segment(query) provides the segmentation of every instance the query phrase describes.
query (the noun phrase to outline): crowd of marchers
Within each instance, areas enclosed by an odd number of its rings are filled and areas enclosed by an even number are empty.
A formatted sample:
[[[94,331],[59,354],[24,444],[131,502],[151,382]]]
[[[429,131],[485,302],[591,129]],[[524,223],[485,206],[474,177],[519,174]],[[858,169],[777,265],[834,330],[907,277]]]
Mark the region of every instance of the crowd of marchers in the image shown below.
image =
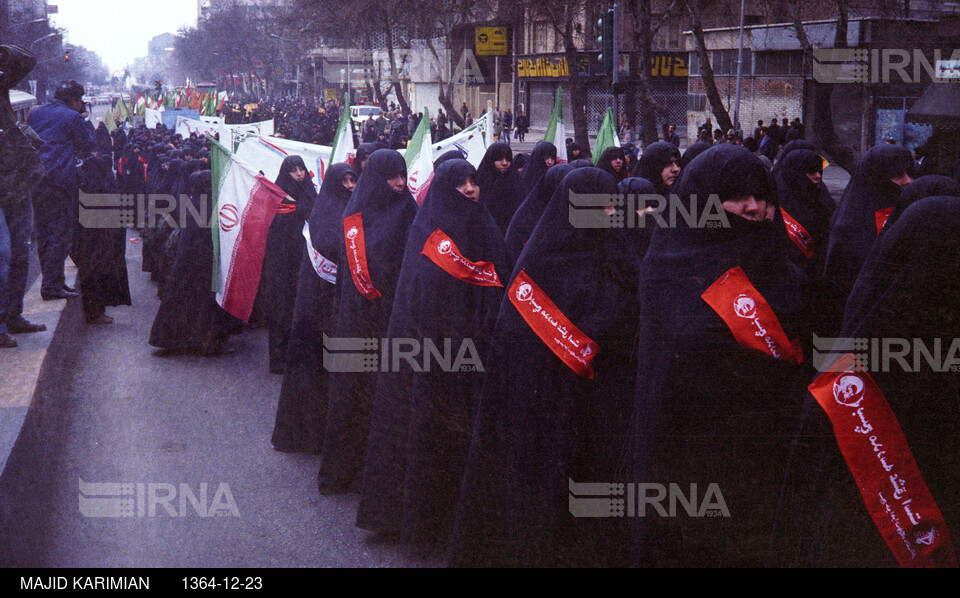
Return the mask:
[[[476,168],[456,149],[437,157],[428,192],[419,206],[406,185],[407,164],[391,143],[361,143],[350,161],[330,166],[318,188],[300,156],[286,157],[275,182],[287,195],[270,224],[256,305],[247,324],[221,310],[210,287],[214,246],[204,223],[142,229],[143,269],[158,283],[159,305],[148,343],[165,351],[215,355],[231,350],[230,338],[260,324],[269,330],[263,369],[283,376],[271,444],[277,451],[320,454],[319,493],[359,493],[356,525],[426,554],[444,555],[453,566],[845,566],[956,565],[951,533],[960,533],[957,471],[960,407],[960,356],[943,355],[945,367],[876,368],[872,355],[848,352],[843,339],[920,339],[943,353],[960,334],[960,183],[943,175],[918,176],[911,151],[888,143],[866,151],[838,202],[823,185],[824,155],[802,138],[777,147],[768,163],[734,140],[726,144],[654,142],[639,153],[610,146],[593,161],[571,144],[568,163],[557,163],[557,147],[540,141],[529,155],[516,154],[504,140],[491,145]],[[198,207],[212,195],[209,141],[163,129],[95,130],[83,117],[82,88],[69,81],[30,116],[45,173],[30,185],[31,201],[2,196],[5,236],[20,239],[32,229],[17,224],[33,206],[46,299],[73,298],[61,272],[67,253],[73,254],[87,322],[107,324],[106,307],[128,303],[125,229],[88,231],[75,221],[75,193],[166,194]],[[276,118],[279,133],[323,143],[339,108],[279,98],[235,104],[244,119]],[[594,196],[602,213],[616,214],[626,197],[638,198],[636,218],[583,227],[572,215],[571,197]],[[718,201],[720,224],[697,226],[701,218],[655,221],[656,197],[667,197],[695,217]],[[356,367],[332,367],[328,357],[352,338],[371,350]],[[17,267],[4,257],[4,307],[19,293]],[[4,134],[27,153],[31,140],[4,122]],[[824,361],[822,339],[838,339],[833,357]],[[7,329],[30,324],[5,311]],[[407,347],[404,359],[389,357],[398,346]],[[456,359],[436,355],[451,346]],[[318,256],[333,269],[317,270]]]

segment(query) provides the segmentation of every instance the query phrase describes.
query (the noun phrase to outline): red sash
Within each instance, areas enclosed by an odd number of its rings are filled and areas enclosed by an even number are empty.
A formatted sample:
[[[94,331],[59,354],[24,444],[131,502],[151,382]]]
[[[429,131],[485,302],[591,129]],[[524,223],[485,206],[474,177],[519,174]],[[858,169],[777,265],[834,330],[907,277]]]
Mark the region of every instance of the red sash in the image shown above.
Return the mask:
[[[346,255],[352,279],[359,293],[370,300],[381,297],[381,293],[376,289],[371,280],[368,268],[365,249],[363,226],[361,213],[357,213],[343,219],[343,224],[346,246]]]
[[[700,296],[725,322],[741,346],[763,352],[775,358],[794,363],[802,363],[803,359],[799,340],[791,342],[787,337],[771,307],[751,283],[741,268],[735,267],[724,274]]]
[[[488,262],[473,262],[464,257],[452,240],[438,227],[427,239],[421,253],[446,272],[456,278],[474,285],[493,287],[503,287],[499,279],[493,264]]]
[[[547,296],[529,277],[522,269],[509,288],[508,293],[511,302],[519,312],[525,321],[550,350],[581,377],[593,380],[592,362],[599,350],[599,346],[573,325]]]
[[[895,208],[892,207],[888,208],[882,209],[875,212],[875,219],[877,234],[879,234],[893,210]]]
[[[861,493],[863,500],[882,536],[902,567],[957,567],[956,559],[946,524],[920,472],[896,418],[881,390],[852,354],[846,354],[835,363],[831,370],[820,375],[808,389],[830,418],[839,447]]]
[[[813,239],[802,225],[781,208],[781,213],[784,219],[787,231],[792,241],[808,260],[814,255],[815,245]]]

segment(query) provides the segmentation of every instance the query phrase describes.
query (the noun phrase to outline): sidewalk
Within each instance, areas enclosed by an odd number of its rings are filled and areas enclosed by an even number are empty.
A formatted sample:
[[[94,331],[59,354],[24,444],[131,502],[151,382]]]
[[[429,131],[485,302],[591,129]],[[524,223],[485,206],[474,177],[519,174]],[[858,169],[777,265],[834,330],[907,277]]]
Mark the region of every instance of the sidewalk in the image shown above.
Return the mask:
[[[45,381],[55,380],[60,360],[54,354],[57,346],[64,345],[59,339],[77,334],[83,322],[79,299],[50,301],[43,301],[40,295],[41,278],[37,276],[24,298],[24,317],[29,321],[46,325],[47,331],[15,336],[19,346],[12,349],[3,349],[0,358],[0,475],[4,470],[11,451],[19,435],[29,410]],[[69,259],[66,264],[67,284],[75,284],[76,268]],[[36,259],[35,250],[31,246],[32,260]],[[74,312],[71,317],[65,317],[66,312]]]

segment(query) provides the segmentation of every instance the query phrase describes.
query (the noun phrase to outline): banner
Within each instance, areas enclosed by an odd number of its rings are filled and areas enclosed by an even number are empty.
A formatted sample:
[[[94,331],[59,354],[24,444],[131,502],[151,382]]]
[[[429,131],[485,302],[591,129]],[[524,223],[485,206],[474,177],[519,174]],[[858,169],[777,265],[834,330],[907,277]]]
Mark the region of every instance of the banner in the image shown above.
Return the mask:
[[[301,157],[306,165],[312,178],[315,188],[319,190],[321,181],[319,173],[324,172],[330,163],[332,148],[328,146],[322,146],[273,137],[256,136],[244,139],[239,145],[236,154],[248,164],[261,171],[271,180],[275,180],[279,172],[281,164],[286,157],[292,155],[297,155]]]

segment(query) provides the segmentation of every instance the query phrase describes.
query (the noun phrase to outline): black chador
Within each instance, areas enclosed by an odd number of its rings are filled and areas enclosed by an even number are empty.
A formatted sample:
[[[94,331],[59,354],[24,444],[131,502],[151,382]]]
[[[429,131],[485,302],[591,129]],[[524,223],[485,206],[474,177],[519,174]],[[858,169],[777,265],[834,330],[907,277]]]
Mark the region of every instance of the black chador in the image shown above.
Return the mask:
[[[409,350],[409,344],[418,343],[420,347],[412,361],[397,361],[398,371],[381,372],[378,382],[357,521],[359,526],[376,531],[401,532],[401,540],[426,548],[442,545],[448,540],[467,456],[481,386],[488,341],[511,267],[498,226],[481,201],[467,197],[456,187],[474,177],[475,170],[466,160],[452,159],[440,164],[427,196],[410,228],[387,338],[392,350]]]
[[[512,219],[505,238],[509,254],[513,260],[517,259],[528,241],[561,180],[576,167],[569,165],[554,165],[544,174],[517,210]]]
[[[280,373],[283,369],[296,297],[298,277],[304,249],[303,225],[311,213],[317,196],[312,180],[302,158],[294,155],[284,159],[275,183],[295,202],[286,201],[282,202],[270,225],[266,243],[261,279],[258,294],[265,314],[269,336],[269,367],[271,372]],[[294,176],[302,177],[299,181]]]
[[[345,178],[355,178],[354,169],[347,163],[339,163],[331,166],[326,173],[308,222],[308,230],[315,255],[308,255],[305,237],[300,236],[303,247],[296,298],[272,443],[277,450],[288,452],[320,452],[326,418],[328,381],[326,371],[322,366],[322,339],[324,334],[331,334],[336,315],[335,307],[336,291],[335,281],[342,214],[352,192],[344,185]]]
[[[594,167],[573,169],[559,185],[512,273],[497,317],[457,515],[450,551],[452,566],[512,566],[614,565],[623,563],[625,541],[622,521],[572,518],[569,508],[569,482],[610,482],[624,478],[623,461],[633,403],[636,363],[638,241],[640,230],[605,226],[602,218],[589,227],[572,225],[568,197],[572,193],[618,194],[613,176]],[[602,207],[592,213],[606,216]]]
[[[643,504],[644,512],[629,511],[632,530],[632,564],[644,566],[757,566],[771,562],[770,544],[782,475],[808,375],[798,341],[810,336],[802,327],[807,312],[802,293],[803,274],[787,257],[788,236],[776,205],[776,187],[761,161],[741,146],[720,145],[703,152],[684,169],[671,192],[692,208],[694,199],[716,195],[720,201],[732,203],[715,226],[692,226],[678,218],[676,227],[655,228],[640,274],[639,340],[637,386],[628,483],[659,484],[643,490],[649,496],[662,496],[657,505]],[[715,205],[697,201],[695,211],[715,210]],[[741,201],[752,209],[736,210]],[[636,499],[627,509],[641,508]]]
[[[343,219],[338,231],[340,256],[337,277],[338,311],[333,342],[339,345],[349,340],[368,339],[360,347],[375,350],[365,353],[376,358],[380,340],[386,336],[408,231],[417,211],[416,203],[406,187],[406,165],[401,155],[393,150],[377,150],[369,157],[355,189],[343,213]],[[323,492],[349,491],[361,473],[364,461],[373,400],[377,379],[377,366],[369,367],[372,361],[354,362],[342,371],[330,372],[327,421],[318,484]]]

